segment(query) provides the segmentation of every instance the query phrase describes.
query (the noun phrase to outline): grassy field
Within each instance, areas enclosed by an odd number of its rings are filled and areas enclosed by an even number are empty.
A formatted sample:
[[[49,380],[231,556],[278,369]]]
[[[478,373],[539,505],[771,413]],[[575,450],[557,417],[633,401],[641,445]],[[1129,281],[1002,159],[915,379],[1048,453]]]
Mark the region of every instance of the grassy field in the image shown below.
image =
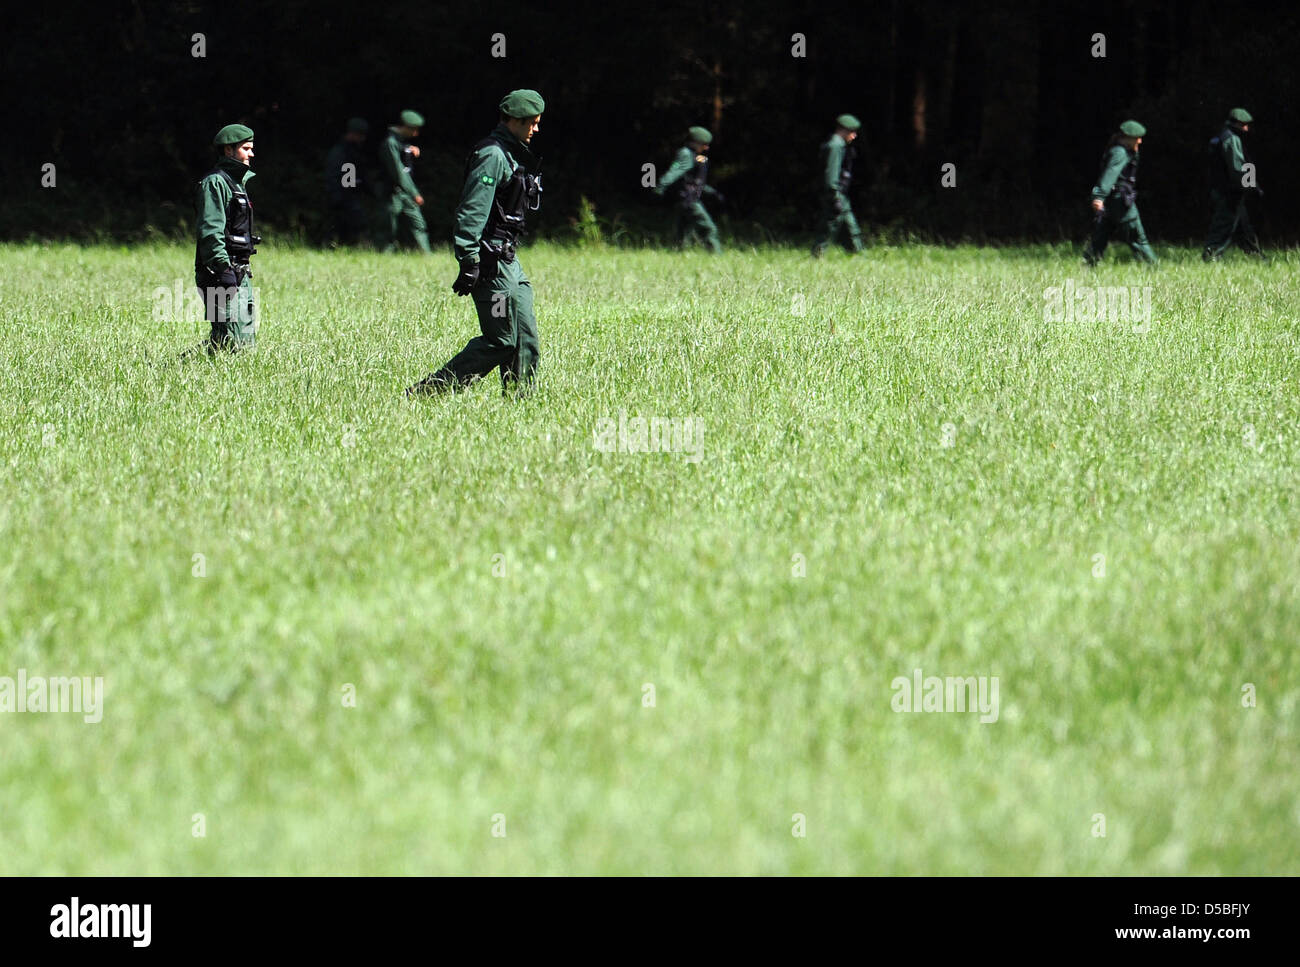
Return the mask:
[[[102,722],[71,713],[0,713],[0,874],[547,873],[1285,873],[1300,867],[1300,520],[1297,501],[1299,255],[1203,267],[1193,250],[1168,250],[1155,273],[1117,253],[1094,274],[1069,249],[877,248],[858,260],[782,248],[705,254],[535,247],[521,255],[536,292],[545,374],[534,400],[504,401],[495,377],[460,396],[408,402],[401,389],[443,362],[477,331],[469,302],[450,293],[453,260],[263,248],[256,265],[262,324],[256,355],[177,364],[202,327],[160,318],[158,289],[192,293],[192,247],[0,247],[0,290],[6,326],[0,395],[0,676],[103,676]],[[996,721],[973,711],[898,712],[895,679],[928,676],[998,679]],[[1067,286],[1150,286],[1150,318],[1050,319],[1050,289]],[[649,453],[596,447],[599,427],[640,416],[692,420],[694,452]]]

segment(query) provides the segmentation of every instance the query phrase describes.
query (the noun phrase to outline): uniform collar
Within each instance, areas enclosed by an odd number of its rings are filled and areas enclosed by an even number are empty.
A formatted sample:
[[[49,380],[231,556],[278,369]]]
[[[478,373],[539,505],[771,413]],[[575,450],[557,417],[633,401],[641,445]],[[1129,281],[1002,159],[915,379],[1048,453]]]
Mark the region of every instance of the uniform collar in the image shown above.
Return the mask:
[[[255,174],[250,167],[230,157],[223,156],[218,161],[217,168],[230,176],[236,182],[242,185]]]
[[[513,133],[503,121],[498,123],[493,133],[512,147],[517,146],[526,147]]]
[[[530,147],[515,136],[503,122],[499,122],[493,133],[509,150],[513,156],[520,159],[526,168],[532,168],[536,166],[538,159]]]

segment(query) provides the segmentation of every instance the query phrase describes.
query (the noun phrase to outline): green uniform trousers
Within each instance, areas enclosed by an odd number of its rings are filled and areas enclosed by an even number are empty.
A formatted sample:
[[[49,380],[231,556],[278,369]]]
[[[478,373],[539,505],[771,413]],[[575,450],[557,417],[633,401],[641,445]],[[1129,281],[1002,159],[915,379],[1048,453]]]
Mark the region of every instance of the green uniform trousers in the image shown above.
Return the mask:
[[[258,324],[251,274],[245,272],[239,280],[233,271],[227,270],[213,285],[199,284],[198,291],[204,307],[205,317],[211,324],[209,350],[225,349],[235,351],[253,348]]]
[[[1244,252],[1261,255],[1261,247],[1246,210],[1244,194],[1229,194],[1216,191],[1211,193],[1214,206],[1210,227],[1202,256],[1205,261],[1217,260],[1235,239]]]
[[[1102,258],[1112,236],[1126,242],[1136,258],[1150,264],[1155,264],[1158,260],[1147,239],[1137,205],[1126,206],[1120,201],[1108,201],[1100,217],[1095,219],[1092,234],[1085,246],[1084,258],[1091,265],[1096,265]]]
[[[722,249],[716,225],[700,200],[686,204],[679,205],[677,209],[676,230],[678,244],[684,246],[692,239],[698,237],[711,253],[720,253]]]
[[[846,199],[838,199],[833,198],[824,202],[819,215],[819,230],[814,240],[812,252],[814,256],[820,257],[831,242],[838,241],[849,253],[857,253],[862,251],[864,247],[859,225]]]
[[[431,253],[426,224],[419,206],[402,191],[393,191],[388,206],[388,233],[383,242],[383,251],[393,251],[397,246],[400,226],[403,222],[408,226],[416,244],[423,253]]]
[[[433,383],[468,385],[499,367],[504,393],[514,385],[521,397],[531,391],[540,356],[537,321],[534,313],[532,288],[518,261],[496,262],[496,270],[489,270],[495,261],[484,261],[482,275],[472,294],[482,334],[471,339],[462,351],[430,378]]]

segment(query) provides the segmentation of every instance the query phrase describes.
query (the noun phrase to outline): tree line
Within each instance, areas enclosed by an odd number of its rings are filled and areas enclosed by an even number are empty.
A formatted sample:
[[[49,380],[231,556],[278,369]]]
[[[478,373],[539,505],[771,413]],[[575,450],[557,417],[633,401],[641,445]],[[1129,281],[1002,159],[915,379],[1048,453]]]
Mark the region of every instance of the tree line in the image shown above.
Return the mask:
[[[838,113],[851,112],[864,121],[852,196],[866,228],[897,238],[991,241],[1083,239],[1088,223],[1087,198],[1107,138],[1121,120],[1133,116],[1147,126],[1139,187],[1144,220],[1157,241],[1197,241],[1207,228],[1204,149],[1230,108],[1243,105],[1257,118],[1246,144],[1268,194],[1260,225],[1266,245],[1294,239],[1298,202],[1294,189],[1297,15],[1260,2],[1228,5],[1201,0],[966,4],[945,0],[826,2],[804,9],[768,0],[727,8],[669,0],[657,4],[389,3],[290,0],[240,11],[228,3],[133,1],[51,9],[27,6],[11,14],[3,66],[17,138],[0,163],[6,188],[3,237],[182,237],[191,230],[193,185],[212,162],[211,137],[223,124],[242,120],[256,131],[255,200],[264,226],[308,241],[322,236],[326,215],[322,181],[324,156],[352,115],[371,121],[371,146],[404,107],[426,117],[416,172],[433,238],[448,237],[466,150],[494,124],[497,99],[516,86],[540,89],[549,104],[536,144],[546,170],[546,197],[535,231],[556,238],[589,233],[632,242],[666,237],[669,217],[642,186],[643,164],[665,166],[691,123],[714,132],[711,179],[727,193],[723,229],[746,240],[803,239],[815,229],[818,148]],[[52,164],[54,186],[40,184]]]

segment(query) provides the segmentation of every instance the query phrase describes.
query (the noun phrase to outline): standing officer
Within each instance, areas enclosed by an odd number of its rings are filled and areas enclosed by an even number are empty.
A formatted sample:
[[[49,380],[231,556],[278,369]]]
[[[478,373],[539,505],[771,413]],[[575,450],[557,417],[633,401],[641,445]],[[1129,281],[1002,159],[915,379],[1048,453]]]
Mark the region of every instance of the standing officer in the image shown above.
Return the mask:
[[[677,208],[676,233],[678,245],[684,245],[692,238],[698,235],[711,253],[718,254],[722,250],[716,226],[700,199],[707,195],[722,203],[725,197],[707,184],[708,154],[712,139],[711,132],[700,126],[693,126],[688,129],[686,144],[680,148],[673,162],[654,190],[657,195],[663,196],[668,188],[676,185],[675,195]]]
[[[425,200],[410,175],[413,162],[419,155],[419,148],[408,143],[418,136],[425,119],[413,110],[403,110],[400,115],[400,124],[391,126],[380,151],[381,164],[390,193],[388,208],[389,217],[388,232],[383,245],[384,252],[396,249],[399,219],[407,224],[418,247],[426,254],[431,253],[425,221],[420,210]]]
[[[821,147],[819,167],[822,174],[819,192],[822,202],[819,218],[820,227],[813,244],[812,253],[814,257],[821,257],[830,242],[838,239],[852,255],[864,250],[860,228],[852,212],[847,193],[851,183],[855,150],[853,145],[861,126],[860,120],[849,114],[842,114],[836,120],[836,130]]]
[[[196,197],[196,282],[211,329],[209,340],[189,351],[186,355],[205,348],[210,355],[219,350],[239,351],[253,348],[258,325],[251,282],[250,259],[260,238],[253,233],[252,206],[246,190],[248,180],[254,176],[250,166],[253,158],[253,131],[243,124],[232,124],[221,128],[212,143],[220,153],[216,166],[198,183]]]
[[[1253,118],[1245,109],[1235,108],[1230,113],[1220,134],[1210,141],[1208,162],[1211,199],[1214,207],[1210,226],[1202,257],[1205,262],[1216,262],[1235,238],[1245,252],[1264,258],[1257,236],[1250,222],[1245,205],[1245,195],[1250,190],[1261,196],[1263,191],[1253,184],[1245,186],[1243,170],[1244,156],[1241,135],[1247,133]]]
[[[1095,266],[1103,256],[1111,236],[1117,232],[1129,245],[1135,257],[1149,264],[1155,264],[1157,259],[1147,240],[1136,202],[1136,182],[1139,160],[1139,148],[1147,129],[1135,120],[1126,120],[1112,137],[1103,155],[1101,173],[1091,193],[1091,207],[1094,214],[1094,225],[1092,233],[1084,248],[1084,260],[1087,265]]]
[[[365,226],[366,216],[361,199],[364,186],[361,170],[363,160],[361,148],[367,137],[369,125],[363,118],[355,117],[348,121],[345,133],[328,153],[325,168],[325,184],[334,239],[348,245],[356,244]]]
[[[432,394],[467,386],[499,366],[504,393],[513,387],[521,397],[531,390],[540,352],[531,285],[516,259],[516,243],[525,223],[525,213],[539,209],[541,190],[539,161],[529,146],[545,106],[540,93],[527,89],[509,92],[499,104],[500,120],[492,134],[474,146],[466,162],[465,181],[456,216],[454,247],[460,270],[452,288],[458,296],[472,295],[482,332],[443,367],[407,389],[407,396]]]

